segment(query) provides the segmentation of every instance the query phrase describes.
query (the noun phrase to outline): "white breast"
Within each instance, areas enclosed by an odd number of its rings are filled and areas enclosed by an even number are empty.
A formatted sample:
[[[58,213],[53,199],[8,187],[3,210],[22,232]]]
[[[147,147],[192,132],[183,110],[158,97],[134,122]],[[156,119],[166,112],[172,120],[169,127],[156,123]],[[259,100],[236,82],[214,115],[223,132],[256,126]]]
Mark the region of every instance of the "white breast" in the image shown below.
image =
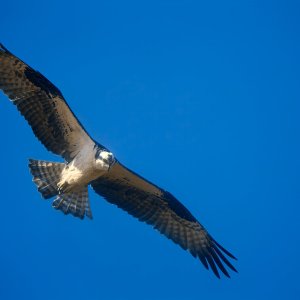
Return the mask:
[[[64,169],[62,173],[60,182],[58,183],[58,187],[63,189],[64,191],[68,191],[75,190],[90,183],[93,180],[97,178],[106,172],[107,170],[104,165],[103,168],[96,167],[95,160],[95,156],[96,152],[93,145],[86,145],[76,156]]]

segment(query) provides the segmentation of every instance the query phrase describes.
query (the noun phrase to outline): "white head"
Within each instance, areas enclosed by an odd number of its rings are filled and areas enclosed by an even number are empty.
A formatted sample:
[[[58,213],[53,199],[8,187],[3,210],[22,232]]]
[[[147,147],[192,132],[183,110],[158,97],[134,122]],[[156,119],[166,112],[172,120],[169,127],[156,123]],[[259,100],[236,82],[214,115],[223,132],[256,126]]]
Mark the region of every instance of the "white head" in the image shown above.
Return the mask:
[[[100,150],[96,152],[95,160],[96,168],[98,169],[105,170],[107,171],[115,162],[116,161],[114,156],[113,153],[110,152],[106,150]]]

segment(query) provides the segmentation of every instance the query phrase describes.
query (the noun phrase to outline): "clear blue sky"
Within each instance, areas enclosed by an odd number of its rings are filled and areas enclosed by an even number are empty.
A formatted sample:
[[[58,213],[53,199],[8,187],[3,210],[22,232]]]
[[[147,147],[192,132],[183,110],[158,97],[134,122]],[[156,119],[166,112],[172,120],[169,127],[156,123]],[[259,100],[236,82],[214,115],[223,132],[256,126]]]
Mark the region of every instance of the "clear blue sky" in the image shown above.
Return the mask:
[[[113,151],[119,160],[132,169],[172,193],[185,204],[216,239],[238,257],[237,268],[240,274],[232,274],[232,279],[217,279],[190,255],[151,229],[110,204],[91,191],[90,195],[94,221],[80,220],[53,210],[49,201],[42,200],[33,183],[27,166],[28,158],[60,160],[43,149],[15,108],[4,95],[0,94],[1,156],[1,194],[0,299],[59,299],[161,300],[176,299],[299,299],[300,236],[299,231],[300,188],[299,184],[300,154],[299,132],[300,94],[300,43],[299,4],[295,1],[85,1],[81,2],[41,1],[4,1],[1,6],[0,41],[15,54],[42,73],[60,88],[71,107],[93,137]]]

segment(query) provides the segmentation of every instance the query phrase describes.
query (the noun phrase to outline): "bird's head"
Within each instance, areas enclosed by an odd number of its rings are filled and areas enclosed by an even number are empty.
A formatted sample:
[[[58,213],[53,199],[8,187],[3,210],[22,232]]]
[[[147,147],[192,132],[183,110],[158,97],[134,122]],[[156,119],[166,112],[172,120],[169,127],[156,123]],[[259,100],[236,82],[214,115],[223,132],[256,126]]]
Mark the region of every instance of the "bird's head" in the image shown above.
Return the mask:
[[[106,171],[109,170],[110,167],[113,166],[116,161],[115,157],[114,157],[113,153],[110,152],[106,150],[104,150],[98,149],[100,150],[96,152],[95,161],[96,167],[97,169],[106,170]]]

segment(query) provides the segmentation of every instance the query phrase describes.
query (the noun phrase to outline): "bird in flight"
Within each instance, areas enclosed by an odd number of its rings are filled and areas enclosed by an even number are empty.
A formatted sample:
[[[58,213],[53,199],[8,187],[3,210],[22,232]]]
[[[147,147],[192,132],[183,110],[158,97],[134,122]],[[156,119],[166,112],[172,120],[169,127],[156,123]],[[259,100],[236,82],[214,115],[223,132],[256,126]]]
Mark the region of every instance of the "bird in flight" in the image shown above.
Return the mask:
[[[113,154],[105,147],[97,142],[89,135],[71,110],[59,89],[40,73],[29,66],[0,44],[0,88],[17,108],[31,127],[35,135],[48,150],[64,158],[64,163],[30,159],[29,164],[30,171],[38,190],[45,199],[54,198],[52,205],[55,209],[82,219],[85,217],[92,218],[88,194],[89,184],[95,192],[111,203],[124,210],[141,221],[151,225],[161,233],[200,260],[206,269],[210,268],[219,279],[219,269],[225,276],[230,277],[225,266],[236,272],[236,270],[227,257],[236,259],[233,255],[219,244],[213,238],[184,205],[179,202],[173,195],[135,173],[120,163]]]

